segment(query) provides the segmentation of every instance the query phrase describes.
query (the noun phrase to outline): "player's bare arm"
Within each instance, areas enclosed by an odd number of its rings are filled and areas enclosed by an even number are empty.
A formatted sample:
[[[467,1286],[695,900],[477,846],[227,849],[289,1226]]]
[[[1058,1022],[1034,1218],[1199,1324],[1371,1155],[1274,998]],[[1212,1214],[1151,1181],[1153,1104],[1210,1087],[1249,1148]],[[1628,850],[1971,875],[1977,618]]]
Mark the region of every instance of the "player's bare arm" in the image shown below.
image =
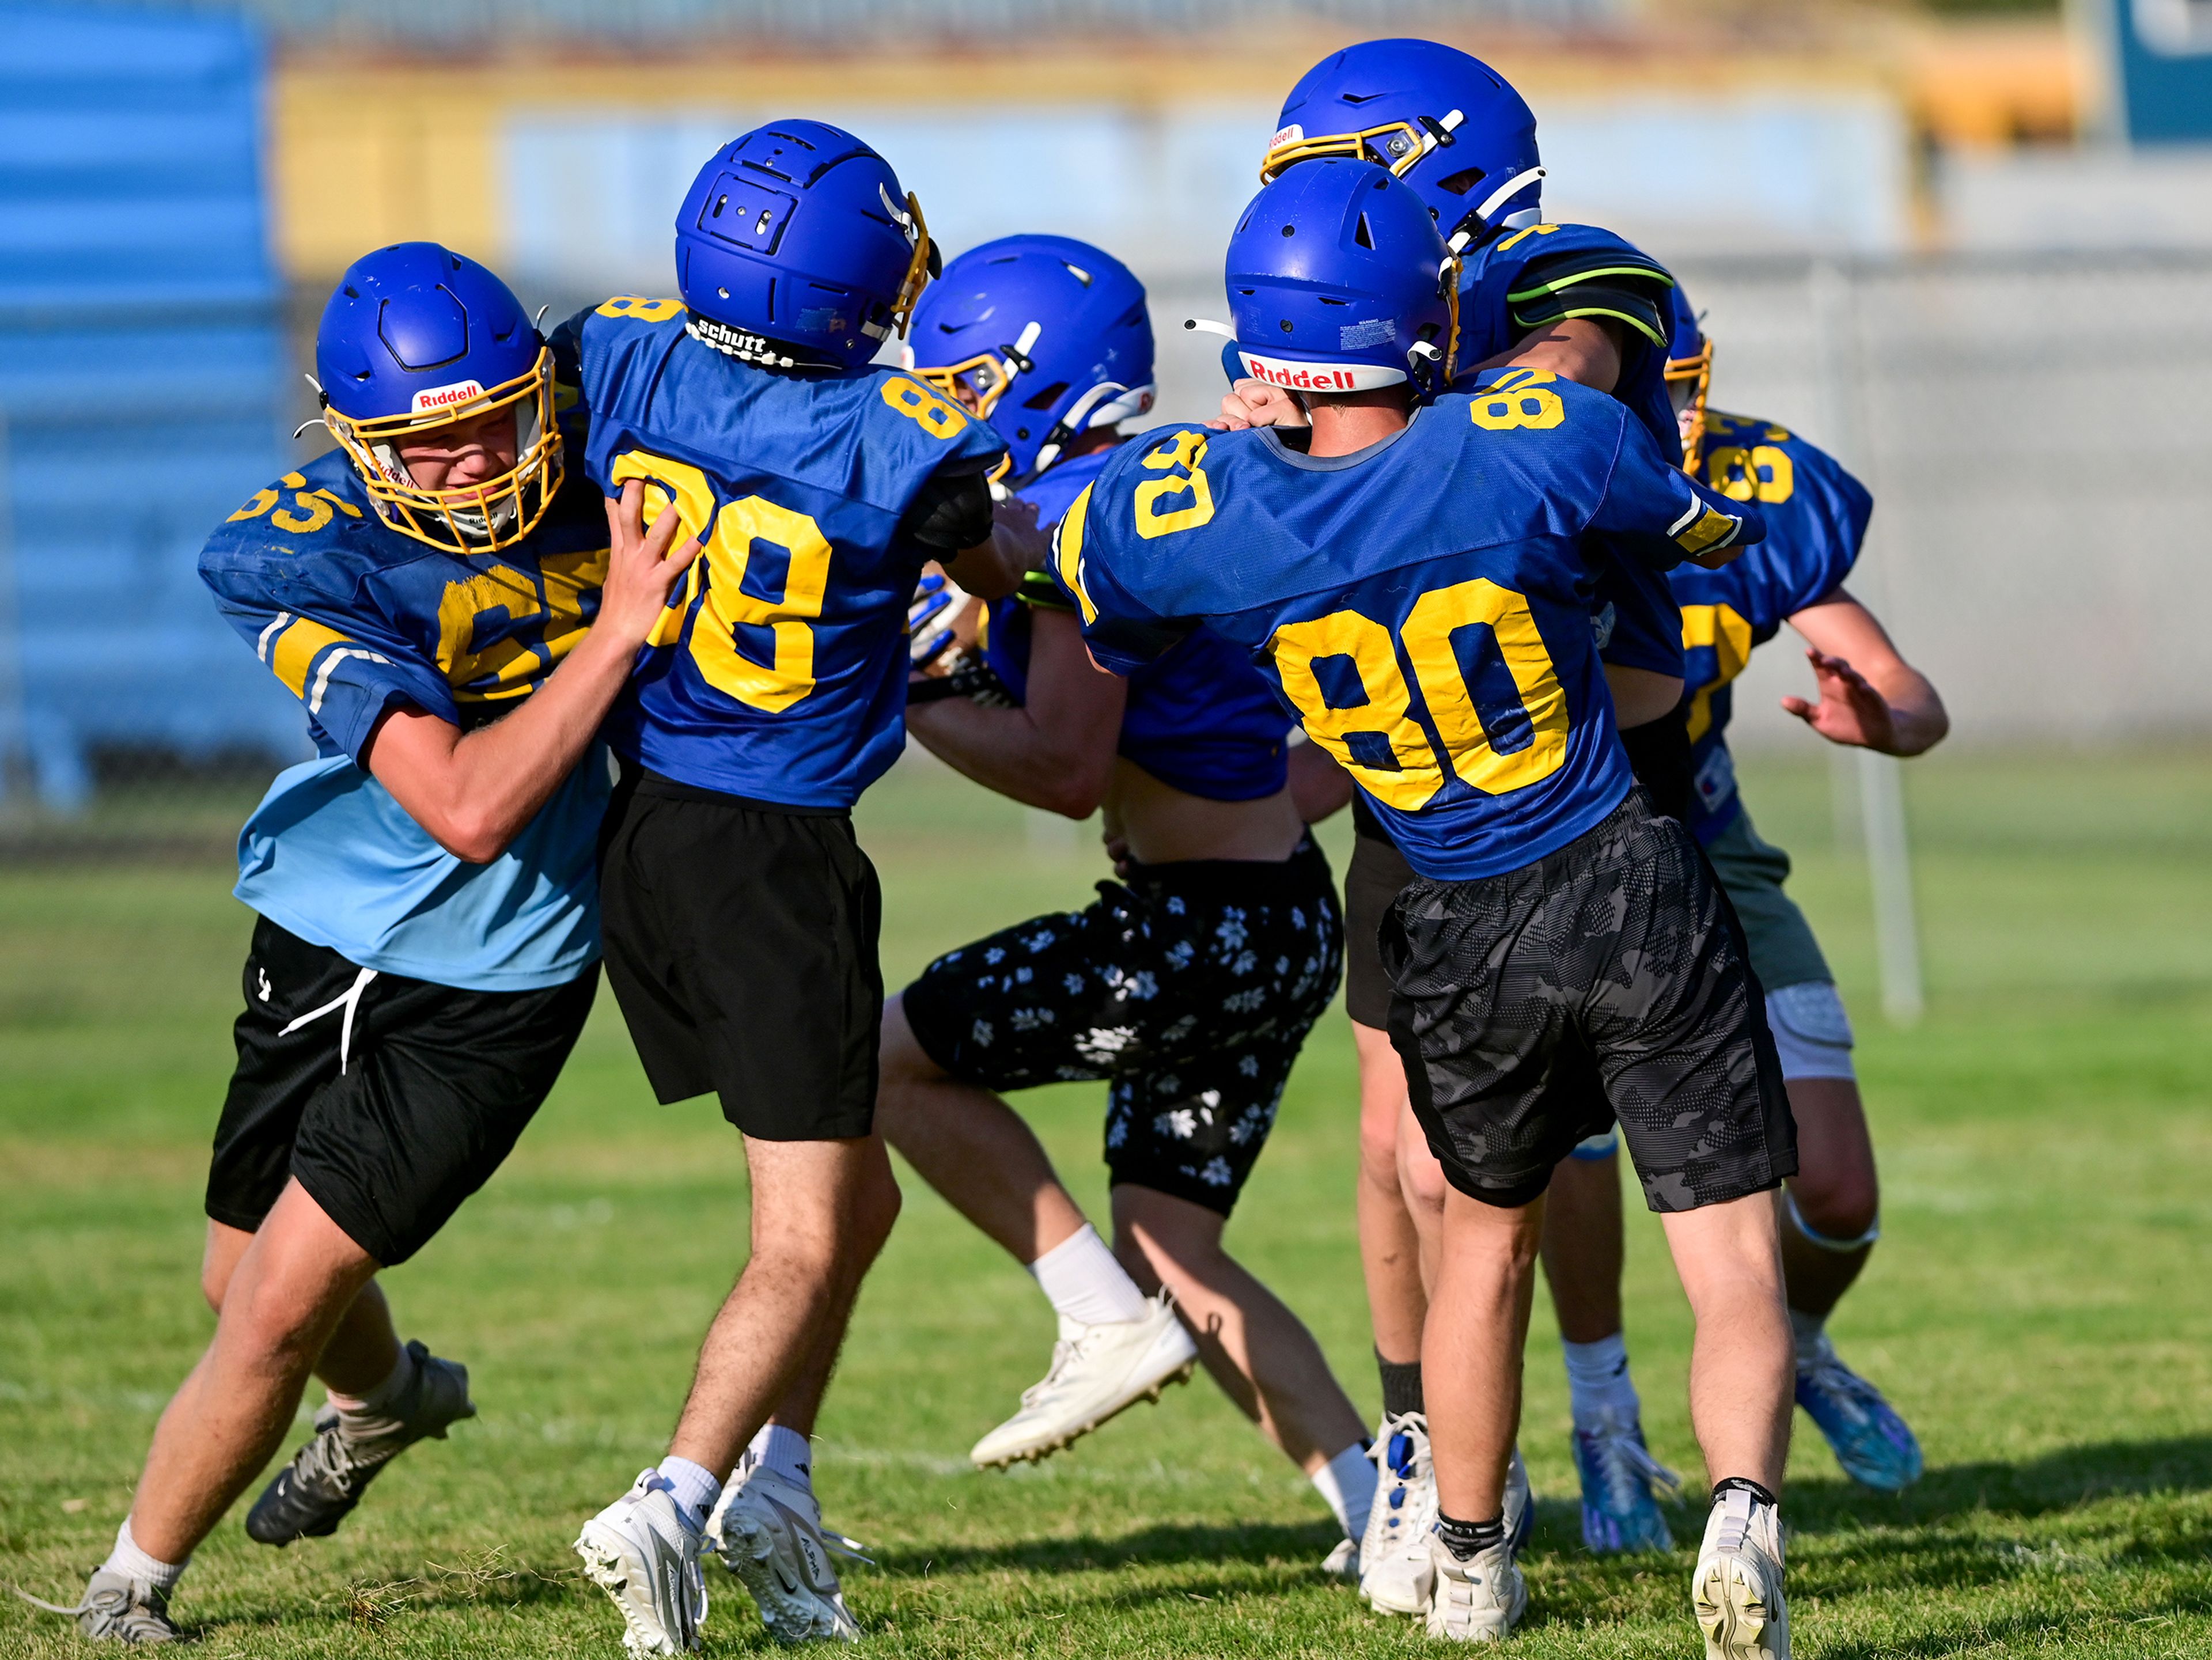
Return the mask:
[[[1840,587],[1822,600],[1792,615],[1788,622],[1808,643],[1808,659],[1816,675],[1818,699],[1791,696],[1782,698],[1782,707],[1831,741],[1905,757],[1923,753],[1942,740],[1950,728],[1948,714],[1933,683],[1901,657],[1878,619]]]
[[[1477,370],[1510,367],[1536,368],[1603,392],[1611,392],[1620,382],[1625,363],[1625,325],[1607,318],[1566,318],[1534,329],[1510,348],[1476,365]]]
[[[1127,683],[1092,665],[1073,616],[1040,610],[1032,617],[1032,656],[1025,703],[1012,708],[989,708],[960,696],[908,706],[908,731],[929,750],[967,777],[1026,805],[1082,820],[1097,810],[1112,782]]]
[[[696,539],[672,548],[680,528],[675,507],[666,508],[648,532],[641,524],[643,484],[632,479],[620,501],[607,502],[611,561],[598,620],[541,689],[510,716],[465,735],[455,724],[409,706],[396,708],[383,719],[364,752],[363,763],[408,812],[448,851],[471,863],[487,863],[505,851],[577,763],[627,678],[637,651],[659,617],[676,584],[700,550]]]

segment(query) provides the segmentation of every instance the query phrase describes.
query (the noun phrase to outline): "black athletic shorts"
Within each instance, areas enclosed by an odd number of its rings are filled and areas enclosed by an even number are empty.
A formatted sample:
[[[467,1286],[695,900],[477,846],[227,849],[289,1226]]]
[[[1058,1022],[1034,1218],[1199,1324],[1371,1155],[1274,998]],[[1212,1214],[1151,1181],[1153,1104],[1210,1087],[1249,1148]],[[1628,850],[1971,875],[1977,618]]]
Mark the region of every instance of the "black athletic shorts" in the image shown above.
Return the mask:
[[[1360,791],[1354,789],[1352,804],[1356,840],[1345,884],[1346,931],[1346,1009],[1352,1020],[1376,1030],[1386,1030],[1392,989],[1376,947],[1377,932],[1389,906],[1414,874]],[[1690,745],[1686,704],[1667,715],[1620,733],[1633,775],[1661,812],[1686,823],[1691,794]]]
[[[848,813],[760,804],[628,769],[611,802],[600,842],[603,945],[608,975],[652,1087],[664,1104],[716,1092],[726,1119],[746,1135],[765,1140],[821,1140],[865,1137],[872,1127],[883,991],[878,957],[881,901],[876,871],[858,844]]]
[[[216,1136],[205,1208],[213,1221],[255,1231],[292,1176],[357,1245],[386,1268],[408,1261],[495,1172],[552,1087],[590,1012],[599,980],[597,965],[562,986],[524,992],[473,991],[368,970],[264,919],[258,919],[243,976],[246,1007],[234,1026],[238,1060]]]
[[[1382,922],[1401,891],[1415,874],[1386,833],[1362,794],[1355,789],[1352,804],[1356,836],[1345,882],[1346,946],[1345,1006],[1351,1020],[1378,1031],[1387,1030],[1393,988],[1382,963],[1377,939]]]
[[[1285,862],[1202,860],[1132,868],[1127,885],[1100,881],[1098,901],[1083,911],[1038,916],[940,957],[902,994],[904,1014],[923,1050],[952,1078],[999,1091],[1054,1082],[1110,1080],[1104,1151],[1113,1182],[1149,1187],[1228,1215],[1271,1129],[1282,1091],[1304,1037],[1334,995],[1341,964],[1341,934],[1330,866],[1310,839]]]
[[[1617,1118],[1653,1211],[1683,1211],[1771,1189],[1797,1170],[1795,1128],[1757,982],[1732,910],[1680,821],[1656,813],[1638,787],[1598,827],[1529,866],[1495,877],[1455,883],[1413,879],[1383,924],[1381,951],[1396,988],[1389,1031],[1407,1067],[1412,1105],[1450,1182],[1470,1196],[1500,1206],[1525,1205],[1544,1191],[1557,1162]]]

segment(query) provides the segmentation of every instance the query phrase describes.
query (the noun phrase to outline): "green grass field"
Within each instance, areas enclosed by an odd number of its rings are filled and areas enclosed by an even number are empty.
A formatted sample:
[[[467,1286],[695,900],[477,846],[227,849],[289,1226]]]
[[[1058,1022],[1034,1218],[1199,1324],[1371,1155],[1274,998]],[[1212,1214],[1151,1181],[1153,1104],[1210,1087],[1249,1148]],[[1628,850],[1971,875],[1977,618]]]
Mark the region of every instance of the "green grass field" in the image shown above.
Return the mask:
[[[1900,1033],[1876,1015],[1864,876],[1835,846],[1824,763],[1746,765],[1763,831],[1799,854],[1798,893],[1820,928],[1855,1012],[1886,1180],[1885,1243],[1834,1329],[1917,1426],[1929,1473],[1900,1499],[1853,1490],[1803,1419],[1788,1496],[1796,1651],[1806,1657],[2212,1655],[2212,756],[2175,751],[2138,757],[1930,758],[1909,780],[1931,999],[1924,1025]],[[616,1655],[619,1625],[567,1552],[577,1525],[660,1451],[702,1329],[741,1259],[747,1197],[738,1144],[710,1104],[653,1105],[607,997],[566,1077],[510,1164],[427,1252],[388,1279],[404,1330],[470,1364],[481,1418],[401,1460],[336,1539],[269,1552],[229,1520],[200,1554],[175,1609],[213,1656]],[[909,1179],[906,1215],[860,1305],[817,1463],[830,1522],[877,1548],[847,1588],[878,1651],[947,1656],[1410,1653],[1425,1643],[1314,1572],[1333,1535],[1319,1500],[1201,1378],[1032,1471],[974,1474],[963,1450],[1043,1368],[1051,1320],[1025,1275]],[[211,1329],[196,1292],[205,1145],[222,1094],[247,922],[218,866],[0,868],[0,1578],[65,1600],[112,1541],[157,1412]],[[1353,1243],[1354,1073],[1347,1027],[1332,1013],[1311,1041],[1230,1239],[1314,1326],[1364,1412],[1377,1404]],[[1085,842],[1033,840],[1020,813],[939,774],[892,779],[866,806],[863,833],[885,877],[890,981],[974,933],[1082,897],[1098,872]],[[1648,1657],[1698,1652],[1685,1599],[1690,1556],[1592,1561],[1579,1547],[1556,1339],[1540,1298],[1523,1444],[1542,1505],[1523,1653]],[[1655,1450],[1695,1479],[1683,1394],[1687,1320],[1653,1225],[1631,1228],[1630,1332]],[[1026,1102],[1080,1197],[1097,1205],[1099,1091],[1069,1087]],[[735,1584],[711,1566],[710,1654],[767,1645]],[[64,1655],[76,1639],[10,1599],[0,1600],[0,1655]]]

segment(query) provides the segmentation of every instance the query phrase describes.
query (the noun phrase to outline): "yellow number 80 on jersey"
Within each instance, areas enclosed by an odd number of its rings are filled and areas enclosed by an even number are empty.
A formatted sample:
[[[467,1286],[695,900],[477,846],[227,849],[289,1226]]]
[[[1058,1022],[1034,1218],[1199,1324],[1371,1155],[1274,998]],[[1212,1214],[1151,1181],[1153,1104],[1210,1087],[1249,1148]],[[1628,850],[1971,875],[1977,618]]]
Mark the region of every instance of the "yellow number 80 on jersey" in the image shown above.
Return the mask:
[[[1350,608],[1278,628],[1271,644],[1276,669],[1308,734],[1378,800],[1400,811],[1416,812],[1438,794],[1448,775],[1489,795],[1508,794],[1549,778],[1565,761],[1570,723],[1563,687],[1524,595],[1479,578],[1427,592],[1419,597],[1395,635],[1381,622]],[[1510,675],[1527,721],[1528,739],[1516,748],[1502,751],[1492,742],[1461,661],[1458,635],[1474,627],[1483,629]],[[1400,647],[1413,671],[1410,684],[1400,664]]]

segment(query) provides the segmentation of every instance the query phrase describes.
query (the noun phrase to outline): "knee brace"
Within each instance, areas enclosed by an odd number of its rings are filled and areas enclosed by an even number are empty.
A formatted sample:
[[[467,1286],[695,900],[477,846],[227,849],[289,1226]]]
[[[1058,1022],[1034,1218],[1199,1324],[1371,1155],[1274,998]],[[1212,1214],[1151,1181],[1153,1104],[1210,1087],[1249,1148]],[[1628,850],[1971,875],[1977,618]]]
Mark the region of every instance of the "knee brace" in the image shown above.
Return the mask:
[[[1765,1009],[1785,1081],[1796,1079],[1856,1078],[1852,1057],[1853,1033],[1834,984],[1822,980],[1787,985],[1766,994]]]
[[[1856,1237],[1840,1238],[1823,1234],[1809,1226],[1803,1217],[1794,1195],[1784,1189],[1784,1202],[1788,1219],[1807,1243],[1820,1250],[1840,1255],[1853,1253],[1869,1247],[1881,1237],[1878,1213],[1863,1232]]]

